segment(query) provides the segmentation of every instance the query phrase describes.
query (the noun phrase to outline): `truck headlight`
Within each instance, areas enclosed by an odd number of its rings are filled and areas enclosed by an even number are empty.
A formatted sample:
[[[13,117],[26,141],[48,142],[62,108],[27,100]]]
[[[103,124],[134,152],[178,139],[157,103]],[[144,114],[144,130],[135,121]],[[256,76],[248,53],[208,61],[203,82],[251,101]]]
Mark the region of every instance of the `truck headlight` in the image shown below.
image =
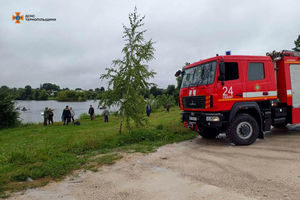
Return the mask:
[[[217,116],[206,116],[206,121],[215,122],[221,121],[219,120],[221,119]]]

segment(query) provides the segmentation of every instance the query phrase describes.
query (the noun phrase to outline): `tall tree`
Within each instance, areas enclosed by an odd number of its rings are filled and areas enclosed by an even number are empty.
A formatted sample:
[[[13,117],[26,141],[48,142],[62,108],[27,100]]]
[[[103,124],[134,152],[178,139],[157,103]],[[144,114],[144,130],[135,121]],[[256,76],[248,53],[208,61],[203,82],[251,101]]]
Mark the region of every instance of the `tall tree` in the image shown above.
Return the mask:
[[[4,92],[4,91],[8,91],[9,89],[10,88],[5,85],[4,85],[0,87],[0,90]]]
[[[17,91],[17,99],[20,100],[26,100],[26,98],[25,89],[23,88],[18,88]]]
[[[35,100],[39,100],[40,91],[42,90],[38,89],[35,89],[33,93],[33,99]]]
[[[157,86],[154,86],[150,88],[150,93],[155,97],[159,96],[157,95],[162,95],[163,93],[163,89],[157,88]]]
[[[25,94],[26,98],[25,96],[26,100],[32,100],[33,98],[33,94],[32,87],[30,85],[26,85],[25,88]]]
[[[102,97],[99,105],[110,106],[115,104],[120,106],[121,115],[119,133],[121,134],[124,117],[126,118],[126,124],[129,128],[130,119],[132,118],[136,125],[142,125],[145,120],[143,111],[145,110],[145,102],[143,96],[140,95],[140,91],[154,85],[153,83],[148,83],[147,81],[156,74],[153,70],[149,71],[147,63],[153,59],[155,50],[153,46],[154,43],[151,38],[149,41],[145,41],[144,36],[146,30],[140,31],[137,29],[144,25],[143,21],[145,16],[141,17],[137,13],[137,9],[135,6],[134,12],[129,14],[130,27],[126,27],[123,23],[124,34],[123,36],[126,42],[125,46],[122,50],[124,57],[121,59],[113,60],[112,64],[113,64],[115,68],[106,68],[108,74],[102,74],[100,77],[101,80],[105,79],[109,79],[108,85],[108,89],[102,93]]]
[[[60,91],[60,87],[55,84],[49,83],[44,83],[40,89],[45,89],[47,92],[52,91]]]
[[[166,90],[167,95],[173,95],[175,91],[175,85],[171,84],[173,85],[168,85],[167,89]]]
[[[295,51],[300,52],[300,36],[299,34],[297,40],[294,41],[295,47],[296,48],[291,48]]]
[[[40,90],[38,98],[38,100],[47,100],[49,96],[48,95],[47,91],[44,89],[42,90]]]

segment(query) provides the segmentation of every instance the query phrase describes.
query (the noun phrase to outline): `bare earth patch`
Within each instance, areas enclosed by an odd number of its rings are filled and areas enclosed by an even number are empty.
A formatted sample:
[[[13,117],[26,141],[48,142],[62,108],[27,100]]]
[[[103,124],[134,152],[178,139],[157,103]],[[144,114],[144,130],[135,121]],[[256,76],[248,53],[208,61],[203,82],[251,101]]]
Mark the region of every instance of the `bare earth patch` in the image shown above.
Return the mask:
[[[27,200],[48,200],[61,199],[65,200],[100,199],[106,200],[111,199],[122,200],[126,199],[135,200],[148,199],[157,200],[208,199],[227,200],[266,199],[270,200],[279,199],[300,199],[300,127],[290,126],[289,129],[280,130],[276,129],[266,135],[266,139],[257,141],[250,146],[241,147],[228,145],[224,136],[211,140],[202,139],[200,136],[193,140],[175,144],[166,145],[158,149],[158,151],[149,155],[135,154],[126,155],[123,159],[111,166],[102,167],[99,172],[80,173],[79,176],[69,178],[61,182],[53,183],[41,188],[27,190],[24,194],[18,193],[8,199]]]

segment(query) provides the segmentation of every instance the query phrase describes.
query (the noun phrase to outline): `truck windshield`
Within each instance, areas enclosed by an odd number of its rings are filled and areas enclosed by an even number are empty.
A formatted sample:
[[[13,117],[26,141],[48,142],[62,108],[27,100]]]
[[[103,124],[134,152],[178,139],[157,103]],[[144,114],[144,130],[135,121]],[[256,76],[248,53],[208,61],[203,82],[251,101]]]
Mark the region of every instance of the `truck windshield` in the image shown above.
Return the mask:
[[[195,86],[212,84],[214,82],[217,63],[216,61],[208,63],[203,64],[190,68],[186,69],[183,78],[181,86],[181,88],[183,88]]]

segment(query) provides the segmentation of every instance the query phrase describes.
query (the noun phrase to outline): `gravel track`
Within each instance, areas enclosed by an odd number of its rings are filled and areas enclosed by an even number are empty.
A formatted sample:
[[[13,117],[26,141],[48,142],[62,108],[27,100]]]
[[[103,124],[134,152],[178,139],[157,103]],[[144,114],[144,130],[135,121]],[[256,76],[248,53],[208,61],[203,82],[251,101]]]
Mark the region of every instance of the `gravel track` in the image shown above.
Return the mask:
[[[220,135],[217,139],[209,140],[199,137],[193,140],[162,146],[157,152],[146,155],[140,154],[132,154],[126,155],[114,165],[102,167],[99,172],[82,172],[77,176],[71,176],[61,182],[53,183],[41,188],[28,190],[22,193],[17,193],[8,199],[27,200],[50,200],[59,199],[70,200],[101,199],[106,200],[110,199],[119,200],[139,200],[143,199],[160,200],[204,199],[229,200],[263,199],[272,200],[283,199],[300,200],[300,126],[289,126],[287,130],[274,129],[266,135],[266,139],[256,141],[253,145],[240,147],[228,145],[224,135]]]

